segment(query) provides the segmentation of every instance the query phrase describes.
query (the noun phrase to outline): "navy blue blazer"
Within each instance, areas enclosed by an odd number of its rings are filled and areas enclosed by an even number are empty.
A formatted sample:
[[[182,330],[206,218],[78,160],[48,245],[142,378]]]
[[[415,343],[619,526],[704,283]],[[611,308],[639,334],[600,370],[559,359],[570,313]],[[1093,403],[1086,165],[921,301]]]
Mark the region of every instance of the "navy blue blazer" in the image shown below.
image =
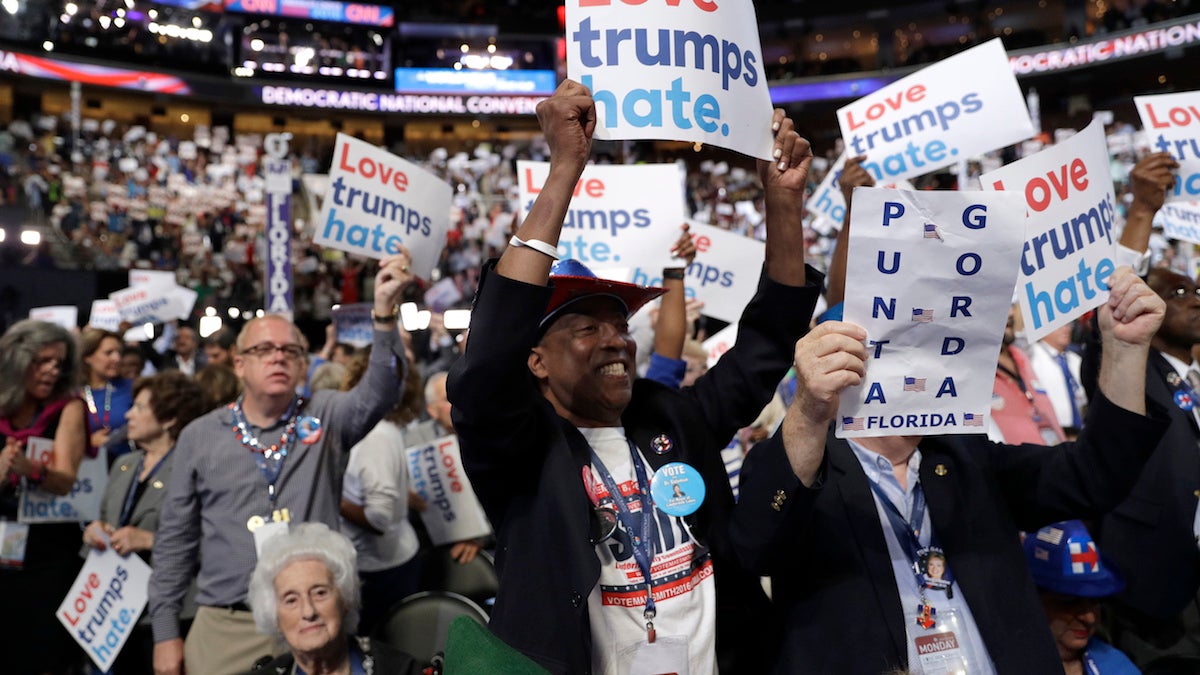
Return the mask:
[[[1123,604],[1151,617],[1163,620],[1174,620],[1195,597],[1200,584],[1200,555],[1193,532],[1193,521],[1200,495],[1200,431],[1191,412],[1180,409],[1174,402],[1176,387],[1168,383],[1168,375],[1175,370],[1157,350],[1151,350],[1146,379],[1147,397],[1166,409],[1171,423],[1130,495],[1101,521],[1098,545],[1125,576],[1127,587],[1119,597]]]
[[[592,505],[583,485],[582,469],[590,464],[590,449],[580,433],[543,399],[527,366],[528,353],[538,340],[538,326],[551,290],[501,277],[488,265],[481,279],[467,349],[449,373],[448,392],[464,464],[476,493],[497,533],[499,590],[489,626],[496,635],[554,673],[588,673],[592,664],[587,599],[599,579],[599,564],[589,532]],[[632,400],[621,419],[628,436],[644,449],[661,433],[674,440],[667,454],[644,453],[654,468],[671,461],[685,461],[698,469],[706,481],[707,497],[701,509],[687,519],[694,535],[711,549],[718,598],[717,656],[737,672],[755,672],[771,639],[761,620],[769,608],[755,576],[738,567],[728,541],[728,519],[734,504],[720,452],[738,429],[754,421],[791,365],[795,341],[805,332],[821,288],[822,275],[809,268],[806,287],[790,287],[762,278],[757,293],[742,315],[736,345],[693,387],[677,391],[644,379],[635,380]]]
[[[1115,506],[1129,491],[1167,424],[1159,411],[1154,419],[1133,414],[1098,396],[1093,400],[1084,431],[1078,442],[1053,447],[993,444],[981,435],[922,438],[920,477],[933,526],[999,673],[1061,673],[1061,661],[1046,625],[1018,538],[1018,530],[1032,531],[1059,520],[1097,516]],[[775,673],[811,672],[872,675],[907,666],[905,619],[884,535],[866,475],[846,441],[835,438],[830,429],[818,485],[805,489],[789,466],[780,433],[752,449],[742,467],[739,502],[732,521],[732,542],[746,567],[771,576],[776,620],[784,634]]]

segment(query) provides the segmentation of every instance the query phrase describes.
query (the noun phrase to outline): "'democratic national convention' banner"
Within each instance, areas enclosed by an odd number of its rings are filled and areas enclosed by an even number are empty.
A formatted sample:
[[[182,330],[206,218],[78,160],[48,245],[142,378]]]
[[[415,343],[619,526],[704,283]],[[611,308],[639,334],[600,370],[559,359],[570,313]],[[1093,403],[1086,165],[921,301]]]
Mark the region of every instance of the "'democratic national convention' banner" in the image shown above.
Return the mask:
[[[1167,193],[1167,201],[1190,201],[1200,199],[1200,91],[1135,97],[1134,101],[1153,151],[1168,152],[1179,164],[1174,189]]]
[[[773,146],[770,124],[772,108],[762,60],[755,9],[750,0],[674,0],[646,3],[641,0],[566,0],[567,67],[569,76],[591,89],[597,108],[596,138],[607,140],[662,139],[712,144],[763,159],[770,159]]]
[[[859,187],[854,191],[848,251],[844,320],[866,328],[868,357],[863,384],[845,389],[841,395],[836,427],[838,437],[980,433],[984,431],[991,401],[994,369],[1008,313],[1023,239],[1025,206],[1019,195],[995,192],[909,191]]]
[[[1008,190],[1023,196],[1028,208],[1028,217],[1016,296],[1021,305],[1025,331],[1031,343],[1106,301],[1108,297],[1107,280],[1115,268],[1113,231],[1115,201],[1103,124],[1094,120],[1088,127],[1061,143],[1018,161],[982,175],[981,182],[985,189]]]
[[[400,245],[407,247],[412,255],[413,272],[427,280],[445,244],[450,214],[452,189],[448,183],[410,162],[353,137],[339,133],[321,215],[315,224],[314,243],[376,259],[397,253]]]
[[[577,259],[594,271],[624,269],[636,279],[660,277],[663,266],[669,259],[670,249],[679,236],[681,227],[687,220],[684,192],[685,174],[677,164],[601,165],[589,164],[585,168],[574,191],[560,236],[558,251],[562,259]],[[549,162],[518,161],[519,217],[523,220],[544,185],[549,172]]]
[[[851,156],[867,155],[863,165],[880,184],[918,176],[992,150],[1025,140],[1036,133],[1000,39],[995,39],[925,68],[840,109],[838,115],[843,139]]]

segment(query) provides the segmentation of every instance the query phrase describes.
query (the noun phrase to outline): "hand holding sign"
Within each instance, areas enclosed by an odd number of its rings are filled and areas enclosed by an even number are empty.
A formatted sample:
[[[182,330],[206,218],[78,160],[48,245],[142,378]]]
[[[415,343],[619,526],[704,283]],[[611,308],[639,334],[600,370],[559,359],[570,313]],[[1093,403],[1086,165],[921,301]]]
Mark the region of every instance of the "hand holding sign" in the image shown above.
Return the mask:
[[[1116,269],[1109,278],[1109,298],[1099,307],[1098,316],[1103,344],[1099,386],[1105,397],[1113,403],[1131,412],[1145,414],[1145,373],[1150,343],[1162,323],[1165,313],[1165,301],[1129,268],[1123,266]]]
[[[758,159],[757,164],[758,174],[765,189],[769,193],[775,190],[784,190],[802,194],[807,184],[807,174],[813,158],[810,143],[796,132],[793,120],[785,114],[782,109],[774,109],[771,128],[774,132],[773,156],[774,162]]]
[[[537,117],[550,151],[550,161],[553,166],[565,164],[576,168],[575,177],[580,176],[587,161],[596,124],[596,107],[588,88],[568,78],[562,82],[551,97],[540,102],[536,108]]]
[[[866,155],[861,155],[847,159],[837,181],[847,207],[851,204],[852,194],[855,187],[875,187],[874,177],[862,166],[863,162],[867,159]]]
[[[772,121],[775,138],[772,153],[774,164],[759,159],[757,168],[764,187],[766,236],[765,265],[771,280],[788,285],[801,286],[806,284],[804,254],[806,247],[803,231],[804,199],[808,174],[813,158],[810,144],[795,131],[793,121],[784,115],[783,110],[775,109]]]
[[[1140,349],[1147,348],[1162,322],[1165,314],[1165,301],[1157,294],[1126,265],[1116,269],[1109,279],[1110,293],[1108,302],[1099,307],[1099,321],[1102,334],[1105,338],[1105,349],[1112,347],[1132,347]]]
[[[1169,153],[1159,152],[1145,156],[1136,164],[1130,174],[1134,199],[1131,208],[1131,212],[1140,209],[1148,211],[1152,217],[1164,204],[1168,191],[1174,188],[1176,181],[1175,171],[1179,168],[1179,164]]]
[[[375,314],[382,316],[392,314],[395,308],[399,303],[401,292],[413,279],[411,264],[411,255],[405,247],[401,246],[398,254],[386,257],[381,262],[380,269],[375,278],[374,303]]]
[[[793,471],[805,486],[812,486],[823,458],[825,434],[830,420],[837,416],[842,390],[863,383],[868,355],[864,342],[868,334],[862,327],[848,322],[830,321],[823,323],[797,342],[794,353],[796,392],[783,423],[784,445]]]
[[[796,343],[794,355],[797,382],[796,395],[792,405],[793,410],[815,425],[825,425],[836,416],[841,391],[847,387],[861,384],[864,375],[867,352],[863,342],[867,336],[866,331],[858,325],[840,321],[826,321]]]

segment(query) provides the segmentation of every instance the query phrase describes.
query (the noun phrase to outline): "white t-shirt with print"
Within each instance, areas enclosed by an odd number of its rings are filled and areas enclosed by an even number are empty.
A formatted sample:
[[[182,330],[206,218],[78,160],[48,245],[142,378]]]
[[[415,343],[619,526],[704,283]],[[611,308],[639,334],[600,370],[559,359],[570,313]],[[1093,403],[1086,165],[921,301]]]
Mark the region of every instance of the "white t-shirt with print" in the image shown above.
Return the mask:
[[[656,509],[655,554],[651,565],[657,616],[654,622],[658,637],[687,636],[690,675],[708,675],[717,673],[715,647],[716,596],[712,562],[707,548],[695,542],[687,525],[682,518],[670,516]],[[618,674],[617,655],[623,648],[646,640],[644,612],[646,592],[642,574],[632,553],[631,537],[625,533],[624,525],[619,522],[615,535],[595,546],[601,568],[599,580],[589,595],[589,613],[592,638],[592,671],[598,675]],[[621,427],[580,429],[617,484],[634,518],[640,518],[642,504],[631,460],[630,447]],[[615,509],[611,496],[593,464],[588,489],[594,504]],[[648,480],[654,474],[639,451],[639,459],[645,466]]]

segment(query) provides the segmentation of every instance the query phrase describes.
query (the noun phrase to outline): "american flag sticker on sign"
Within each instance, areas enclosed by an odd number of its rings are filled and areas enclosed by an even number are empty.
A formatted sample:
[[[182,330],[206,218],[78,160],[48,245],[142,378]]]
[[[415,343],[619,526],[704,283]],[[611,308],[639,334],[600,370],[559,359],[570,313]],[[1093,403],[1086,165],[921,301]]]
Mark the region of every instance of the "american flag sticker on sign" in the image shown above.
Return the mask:
[[[964,413],[963,418],[963,426],[976,426],[980,427],[983,426],[983,421],[984,417],[982,414],[974,413]]]
[[[934,317],[934,313],[932,309],[913,308],[912,313],[912,322],[932,322]]]

